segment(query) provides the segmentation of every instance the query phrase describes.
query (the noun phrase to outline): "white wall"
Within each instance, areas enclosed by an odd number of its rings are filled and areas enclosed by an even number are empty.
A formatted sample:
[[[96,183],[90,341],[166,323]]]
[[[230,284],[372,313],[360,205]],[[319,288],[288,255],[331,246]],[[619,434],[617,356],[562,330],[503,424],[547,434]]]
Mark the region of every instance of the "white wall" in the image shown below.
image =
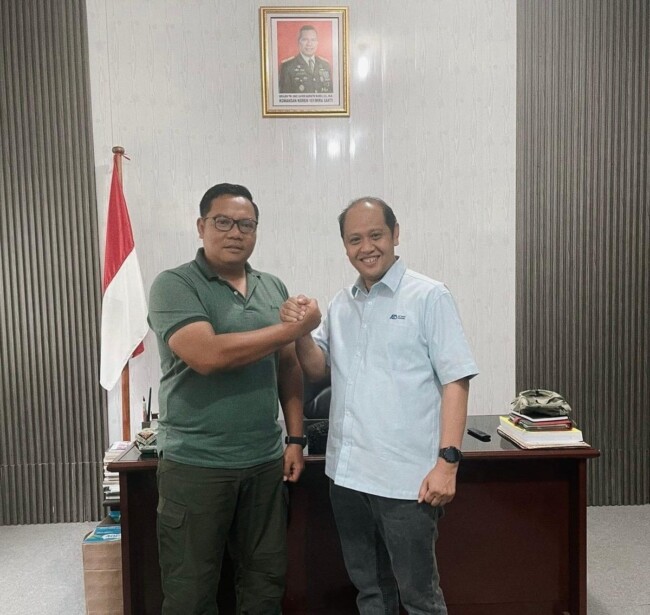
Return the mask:
[[[200,197],[209,186],[225,180],[249,186],[261,210],[258,245],[251,264],[281,276],[291,291],[315,295],[324,308],[334,293],[355,278],[341,245],[335,216],[351,198],[366,195],[380,196],[393,206],[401,226],[400,253],[410,267],[448,284],[457,301],[482,373],[472,384],[470,414],[501,413],[515,393],[515,135],[516,1],[350,0],[350,118],[262,118],[258,3],[245,0],[87,0],[96,174],[102,251],[113,145],[123,145],[131,161],[124,161],[124,186],[146,289],[160,270],[191,260],[199,243],[195,227]],[[132,423],[136,428],[142,396],[153,386],[155,407],[159,368],[155,340],[149,335],[144,356],[131,361]],[[109,394],[110,440],[120,439],[119,387]]]

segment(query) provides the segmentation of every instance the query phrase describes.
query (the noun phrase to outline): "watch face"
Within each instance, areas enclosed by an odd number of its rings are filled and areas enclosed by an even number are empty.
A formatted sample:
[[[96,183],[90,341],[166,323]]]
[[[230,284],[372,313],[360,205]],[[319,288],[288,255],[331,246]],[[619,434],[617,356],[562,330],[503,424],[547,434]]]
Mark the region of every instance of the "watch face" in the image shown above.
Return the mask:
[[[455,463],[459,462],[462,458],[462,453],[458,448],[454,447],[447,447],[440,450],[440,456],[446,461],[450,463]]]

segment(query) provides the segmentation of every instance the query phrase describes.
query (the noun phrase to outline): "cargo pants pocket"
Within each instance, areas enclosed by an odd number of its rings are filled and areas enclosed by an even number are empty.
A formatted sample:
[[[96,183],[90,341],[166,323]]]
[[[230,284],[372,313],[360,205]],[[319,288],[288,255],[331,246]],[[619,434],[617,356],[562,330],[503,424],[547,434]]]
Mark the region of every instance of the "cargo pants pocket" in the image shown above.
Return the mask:
[[[157,510],[158,514],[157,525],[161,570],[166,571],[176,570],[183,565],[186,541],[186,506],[177,503],[160,495]]]

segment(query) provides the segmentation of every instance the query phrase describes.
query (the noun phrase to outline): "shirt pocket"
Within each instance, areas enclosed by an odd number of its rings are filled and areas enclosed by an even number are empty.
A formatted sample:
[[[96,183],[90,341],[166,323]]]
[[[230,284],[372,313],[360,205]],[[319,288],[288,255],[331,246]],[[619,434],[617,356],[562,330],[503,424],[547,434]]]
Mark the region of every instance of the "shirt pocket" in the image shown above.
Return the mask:
[[[393,371],[406,372],[422,367],[420,363],[427,357],[421,353],[425,348],[418,327],[405,320],[391,320],[376,331],[376,335],[381,339],[380,351],[384,353],[388,367]]]

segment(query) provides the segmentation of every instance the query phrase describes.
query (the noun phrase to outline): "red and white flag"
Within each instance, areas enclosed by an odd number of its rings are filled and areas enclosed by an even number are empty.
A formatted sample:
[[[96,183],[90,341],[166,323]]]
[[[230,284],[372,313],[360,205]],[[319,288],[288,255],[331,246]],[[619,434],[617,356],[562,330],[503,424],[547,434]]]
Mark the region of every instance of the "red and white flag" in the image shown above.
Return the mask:
[[[101,354],[100,383],[106,390],[111,390],[118,382],[123,368],[131,357],[143,351],[142,341],[148,332],[146,299],[129,217],[118,170],[118,154],[115,154],[106,228],[101,335]]]

